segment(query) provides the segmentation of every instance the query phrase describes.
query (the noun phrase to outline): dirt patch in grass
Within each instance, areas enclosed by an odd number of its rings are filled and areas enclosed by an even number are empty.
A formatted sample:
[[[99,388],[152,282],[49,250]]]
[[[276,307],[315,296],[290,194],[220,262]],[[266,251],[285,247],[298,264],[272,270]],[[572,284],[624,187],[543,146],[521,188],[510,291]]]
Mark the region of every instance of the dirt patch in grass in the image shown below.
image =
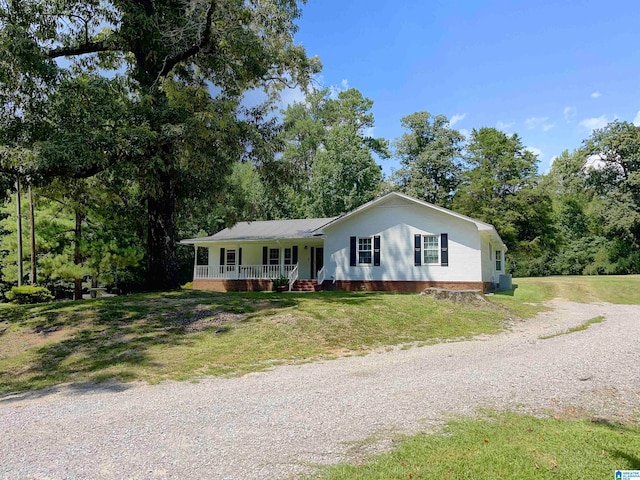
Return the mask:
[[[219,327],[232,322],[238,322],[247,318],[247,314],[242,314],[227,312],[220,308],[211,307],[210,305],[198,305],[190,310],[181,312],[176,315],[172,313],[168,322],[170,327],[182,327],[188,333],[198,332],[215,327]]]

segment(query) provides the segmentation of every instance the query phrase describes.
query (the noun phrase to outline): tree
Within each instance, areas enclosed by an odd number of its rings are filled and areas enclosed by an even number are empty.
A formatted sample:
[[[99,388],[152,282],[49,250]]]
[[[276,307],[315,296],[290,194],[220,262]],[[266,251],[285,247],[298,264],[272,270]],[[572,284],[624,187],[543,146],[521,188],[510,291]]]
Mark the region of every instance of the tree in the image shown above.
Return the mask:
[[[356,89],[351,88],[334,94],[328,89],[311,92],[303,103],[295,103],[284,111],[284,123],[282,137],[285,146],[282,158],[279,162],[281,173],[291,180],[284,188],[279,187],[274,190],[286,199],[285,203],[290,209],[281,216],[327,216],[338,215],[357,207],[375,197],[382,179],[381,171],[372,154],[388,157],[387,141],[368,135],[375,124],[371,110],[373,102],[365,97]]]
[[[537,157],[523,147],[521,139],[515,134],[509,136],[494,128],[473,129],[467,149],[466,160],[471,168],[468,172],[454,199],[454,205],[456,210],[494,225],[511,251],[510,258],[514,273],[522,275],[539,275],[548,273],[548,254],[555,249],[551,197],[539,187],[540,180],[536,173]]]
[[[57,148],[43,148],[37,157],[48,176],[88,177],[122,163],[128,166],[123,169],[137,181],[146,207],[147,225],[147,283],[150,288],[172,288],[177,285],[176,242],[176,210],[179,197],[196,174],[200,174],[199,187],[207,183],[202,177],[207,176],[214,188],[221,186],[232,162],[238,160],[238,151],[251,152],[250,134],[241,126],[256,119],[255,112],[240,108],[242,93],[262,86],[274,93],[285,85],[305,84],[319,68],[319,61],[307,58],[302,47],[294,45],[295,19],[301,14],[296,0],[269,0],[240,2],[233,0],[110,0],[102,2],[73,0],[15,2],[6,0],[0,6],[0,46],[19,39],[17,46],[7,51],[3,60],[23,99],[30,83],[25,81],[40,72],[33,65],[55,69],[57,59],[65,58],[71,63],[64,71],[65,77],[92,76],[117,89],[124,87],[129,101],[119,129],[108,125],[102,130],[111,134],[116,130],[125,133],[116,143],[88,158],[77,155],[69,166],[69,156]],[[100,117],[90,101],[86,108],[95,119]],[[101,131],[94,131],[95,138],[85,138],[89,144],[100,137]]]
[[[449,126],[449,120],[443,115],[432,116],[429,112],[422,111],[414,113],[401,119],[401,126],[409,131],[395,142],[396,154],[400,160],[402,168],[396,172],[393,179],[400,191],[407,194],[444,207],[450,207],[455,192],[462,180],[463,166],[462,152],[464,136]]]
[[[640,128],[626,122],[614,121],[602,129],[597,130],[585,141],[583,146],[591,164],[587,171],[589,183],[595,193],[591,207],[601,227],[601,232],[610,242],[606,267],[598,273],[640,273]]]
[[[48,286],[52,291],[66,291],[70,281],[73,285],[74,299],[82,298],[82,281],[88,276],[109,284],[122,283],[132,274],[143,259],[142,239],[137,234],[135,222],[141,215],[127,203],[135,203],[135,191],[121,184],[113,185],[110,179],[104,174],[92,179],[56,180],[45,187],[34,189],[36,217],[36,248],[38,267],[38,283]],[[15,257],[15,207],[12,201],[6,208],[7,218],[1,222],[8,233],[0,238],[0,249],[8,251],[8,261],[3,265],[2,274],[6,279],[15,281],[17,275]],[[28,225],[23,225],[25,233]]]

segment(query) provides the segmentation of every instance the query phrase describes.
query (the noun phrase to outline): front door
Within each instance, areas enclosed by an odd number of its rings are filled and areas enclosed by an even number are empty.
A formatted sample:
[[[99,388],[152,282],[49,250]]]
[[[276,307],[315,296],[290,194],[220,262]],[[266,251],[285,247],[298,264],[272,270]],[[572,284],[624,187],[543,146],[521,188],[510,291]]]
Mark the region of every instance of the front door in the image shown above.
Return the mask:
[[[312,277],[315,278],[318,271],[322,269],[324,265],[323,260],[323,248],[318,246],[315,250],[315,269],[312,273]]]

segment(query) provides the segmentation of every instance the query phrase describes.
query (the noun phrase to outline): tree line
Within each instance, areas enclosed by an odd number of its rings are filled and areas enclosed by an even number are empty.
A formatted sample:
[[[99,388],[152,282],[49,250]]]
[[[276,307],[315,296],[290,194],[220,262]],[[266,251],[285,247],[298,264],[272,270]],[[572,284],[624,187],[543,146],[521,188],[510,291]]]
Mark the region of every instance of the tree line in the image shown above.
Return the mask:
[[[18,282],[16,186],[31,191],[34,219],[36,282],[77,297],[88,277],[121,290],[173,288],[190,278],[194,250],[177,247],[178,239],[212,233],[239,220],[335,216],[350,210],[385,192],[394,189],[494,224],[509,247],[510,270],[517,275],[633,273],[640,271],[640,189],[638,128],[617,121],[592,134],[575,152],[563,152],[546,175],[537,174],[537,157],[525,149],[520,138],[492,128],[475,128],[467,139],[452,127],[446,117],[418,111],[401,119],[405,133],[393,142],[373,136],[372,102],[355,89],[336,90],[308,87],[322,65],[293,42],[301,2],[293,0],[234,1],[230,0],[27,0],[0,0],[0,192],[4,193],[0,218],[0,290]],[[298,85],[306,98],[279,111],[278,92]],[[400,168],[385,179],[378,161],[398,160]],[[247,107],[246,94],[262,90],[265,100],[255,107]],[[30,238],[29,222],[22,222],[23,238]],[[30,262],[30,250],[24,248],[22,261]],[[21,278],[28,282],[31,268]]]

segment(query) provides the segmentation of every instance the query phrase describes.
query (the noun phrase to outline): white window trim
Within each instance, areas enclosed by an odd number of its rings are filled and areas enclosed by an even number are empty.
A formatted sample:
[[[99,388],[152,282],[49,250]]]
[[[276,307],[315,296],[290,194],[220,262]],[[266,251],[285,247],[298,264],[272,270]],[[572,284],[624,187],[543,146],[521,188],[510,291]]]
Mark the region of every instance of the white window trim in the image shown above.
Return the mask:
[[[495,268],[497,272],[501,272],[504,271],[504,260],[503,251],[501,250],[496,250],[495,264]],[[497,265],[499,261],[500,263],[500,268],[497,268]]]
[[[441,234],[421,234],[421,264],[425,266],[441,265]],[[437,241],[437,257],[438,257],[436,262],[428,262],[430,263],[425,262],[425,252],[424,243],[425,237],[435,237]]]
[[[374,244],[373,236],[363,236],[361,237],[356,237],[356,260],[357,260],[356,264],[359,266],[373,266]],[[370,244],[370,249],[368,250],[360,250],[360,239],[365,240],[369,240]],[[360,262],[360,252],[368,252],[370,253],[370,262]]]

